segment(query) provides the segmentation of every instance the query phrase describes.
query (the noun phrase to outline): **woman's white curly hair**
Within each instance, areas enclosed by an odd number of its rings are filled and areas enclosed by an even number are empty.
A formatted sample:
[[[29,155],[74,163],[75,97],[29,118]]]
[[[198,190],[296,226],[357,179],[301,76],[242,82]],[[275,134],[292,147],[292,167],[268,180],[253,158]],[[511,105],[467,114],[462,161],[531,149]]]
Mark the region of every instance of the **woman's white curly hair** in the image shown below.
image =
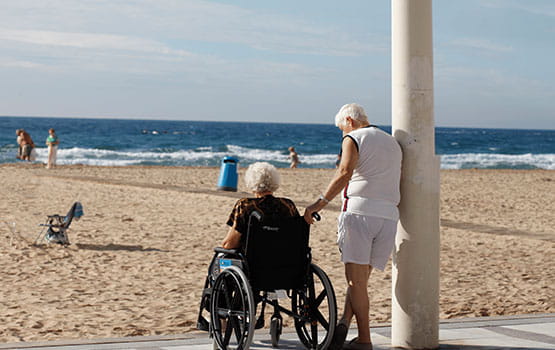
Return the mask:
[[[272,165],[266,162],[257,162],[250,165],[247,170],[245,174],[245,184],[248,189],[253,192],[257,193],[268,192],[266,191],[272,192],[276,191],[280,185],[280,175],[276,168]]]

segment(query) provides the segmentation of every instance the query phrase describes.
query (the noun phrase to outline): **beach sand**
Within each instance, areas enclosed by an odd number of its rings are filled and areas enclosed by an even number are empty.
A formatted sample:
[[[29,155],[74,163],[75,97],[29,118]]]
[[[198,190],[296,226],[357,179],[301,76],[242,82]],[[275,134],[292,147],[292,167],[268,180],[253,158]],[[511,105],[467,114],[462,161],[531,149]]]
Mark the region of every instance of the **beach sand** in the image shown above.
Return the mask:
[[[50,171],[39,165],[21,164],[0,165],[0,342],[9,342],[167,334],[194,332],[201,293],[213,247],[217,246],[227,230],[225,222],[236,199],[248,195],[241,180],[245,169],[240,169],[239,192],[216,191],[219,169],[196,167],[117,167],[61,166]],[[457,170],[441,172],[441,275],[440,318],[471,317],[555,312],[555,172],[539,170]],[[335,241],[336,222],[340,201],[337,197],[322,213],[322,221],[312,227],[311,240],[314,262],[328,273],[336,290],[339,309],[343,308],[345,281]],[[275,195],[293,198],[301,211],[319,195],[333,175],[334,169],[280,169],[283,184]],[[48,213],[65,215],[74,200],[83,202],[85,216],[71,225],[69,236],[72,244],[66,248],[56,245],[32,246]],[[374,271],[370,280],[372,322],[389,322],[391,315],[391,261],[384,272]],[[10,224],[15,222],[16,235],[11,234]]]

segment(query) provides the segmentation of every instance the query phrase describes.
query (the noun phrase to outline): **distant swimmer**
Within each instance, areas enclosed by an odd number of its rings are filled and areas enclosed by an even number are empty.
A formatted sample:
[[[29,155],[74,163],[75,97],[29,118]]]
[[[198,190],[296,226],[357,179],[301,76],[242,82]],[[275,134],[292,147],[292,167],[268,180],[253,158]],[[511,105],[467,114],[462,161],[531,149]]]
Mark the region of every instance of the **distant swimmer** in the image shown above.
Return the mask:
[[[290,168],[297,168],[297,167],[300,162],[298,157],[298,153],[296,152],[294,147],[290,147],[288,148],[289,152],[290,152],[288,157],[290,160],[291,161]]]

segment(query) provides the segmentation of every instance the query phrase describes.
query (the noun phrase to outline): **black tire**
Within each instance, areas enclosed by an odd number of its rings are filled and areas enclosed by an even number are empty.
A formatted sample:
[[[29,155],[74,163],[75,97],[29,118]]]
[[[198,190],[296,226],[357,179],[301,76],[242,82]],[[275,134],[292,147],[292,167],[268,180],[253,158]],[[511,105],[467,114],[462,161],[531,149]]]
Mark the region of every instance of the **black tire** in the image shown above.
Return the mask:
[[[272,347],[277,348],[278,348],[279,339],[282,332],[282,319],[279,317],[273,317],[271,318],[270,329],[270,333],[271,337]]]
[[[215,344],[220,350],[248,350],[252,342],[255,324],[255,305],[251,288],[243,271],[235,266],[230,266],[222,271],[215,280],[212,293],[210,311],[210,325]]]
[[[302,289],[294,290],[292,294],[292,309],[294,314],[302,317],[299,319],[295,317],[295,328],[300,340],[307,349],[326,349],[331,342],[335,325],[337,321],[337,310],[335,294],[331,282],[325,272],[314,264],[311,264],[309,276],[305,285]]]

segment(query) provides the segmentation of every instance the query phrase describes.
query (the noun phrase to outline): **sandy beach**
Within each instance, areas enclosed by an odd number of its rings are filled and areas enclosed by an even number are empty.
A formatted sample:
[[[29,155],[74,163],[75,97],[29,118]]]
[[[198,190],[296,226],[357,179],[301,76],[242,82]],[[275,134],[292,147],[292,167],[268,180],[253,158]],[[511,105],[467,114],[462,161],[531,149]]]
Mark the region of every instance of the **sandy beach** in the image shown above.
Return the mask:
[[[248,196],[241,179],[245,169],[240,169],[238,192],[216,191],[219,168],[185,167],[118,167],[62,166],[48,171],[43,165],[19,164],[0,164],[0,282],[0,342],[170,334],[194,332],[201,293],[213,247],[217,246],[227,230],[225,222],[237,198]],[[555,170],[454,170],[441,172],[441,276],[440,319],[555,312]],[[340,201],[337,197],[322,213],[322,221],[313,226],[310,236],[314,262],[328,273],[335,288],[341,310],[344,299],[343,269],[335,243],[336,221]],[[334,169],[281,169],[282,185],[275,195],[292,198],[301,211],[319,195],[333,175]],[[56,245],[32,245],[48,214],[65,214],[75,200],[83,203],[85,216],[71,225],[69,236],[72,244],[66,248]],[[371,278],[371,316],[373,322],[389,322],[391,315],[391,261],[384,272],[375,271]],[[14,222],[16,234],[10,230]]]

